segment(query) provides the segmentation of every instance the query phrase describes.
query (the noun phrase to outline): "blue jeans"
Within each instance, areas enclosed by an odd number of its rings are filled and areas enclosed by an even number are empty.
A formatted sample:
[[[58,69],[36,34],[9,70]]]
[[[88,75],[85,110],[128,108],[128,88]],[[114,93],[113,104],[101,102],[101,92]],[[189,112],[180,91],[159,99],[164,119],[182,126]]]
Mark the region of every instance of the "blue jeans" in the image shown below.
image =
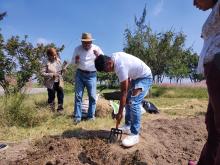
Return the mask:
[[[75,119],[80,121],[81,120],[82,114],[81,108],[84,89],[86,87],[88,93],[89,101],[89,105],[87,117],[89,118],[93,118],[95,117],[96,101],[96,82],[97,78],[95,70],[94,72],[87,73],[77,69],[76,73],[75,82],[75,101],[74,110],[74,114],[73,114]]]
[[[126,111],[125,116],[125,124],[131,126],[131,133],[135,134],[135,135],[139,134],[140,130],[141,122],[141,103],[146,95],[147,95],[149,90],[152,85],[152,78],[150,78],[144,77],[146,78],[141,78],[134,80],[131,81],[131,86],[128,92],[127,98],[127,102],[125,107]],[[135,89],[137,89],[140,88],[142,89],[140,93],[134,96],[132,95],[132,91]]]

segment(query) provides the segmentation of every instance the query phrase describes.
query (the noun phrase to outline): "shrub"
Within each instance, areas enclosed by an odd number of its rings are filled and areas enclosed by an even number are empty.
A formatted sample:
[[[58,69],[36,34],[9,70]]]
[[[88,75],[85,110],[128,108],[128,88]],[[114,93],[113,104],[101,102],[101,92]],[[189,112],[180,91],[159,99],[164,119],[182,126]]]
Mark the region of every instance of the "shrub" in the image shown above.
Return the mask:
[[[46,115],[42,115],[42,113],[38,113],[38,112],[33,104],[34,103],[30,104],[28,101],[28,96],[23,94],[17,93],[18,94],[11,95],[6,97],[6,96],[2,98],[3,102],[2,100],[3,105],[1,105],[0,114],[1,119],[2,119],[0,123],[1,126],[13,126],[28,127],[32,127],[40,124],[41,122],[46,120],[47,118],[47,116]]]

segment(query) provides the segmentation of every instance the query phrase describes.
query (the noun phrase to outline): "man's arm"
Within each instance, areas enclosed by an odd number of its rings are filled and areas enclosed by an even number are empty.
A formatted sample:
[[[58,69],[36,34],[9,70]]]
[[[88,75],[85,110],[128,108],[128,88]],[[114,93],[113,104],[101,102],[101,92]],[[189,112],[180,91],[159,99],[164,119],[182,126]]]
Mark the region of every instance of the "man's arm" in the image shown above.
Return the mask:
[[[96,47],[93,51],[93,52],[97,58],[100,54],[104,55],[104,54],[100,47],[96,46]]]
[[[121,120],[123,117],[123,110],[125,106],[127,97],[128,87],[128,83],[129,85],[128,79],[123,81],[120,83],[121,96],[120,101],[119,111],[117,115],[116,116],[116,120],[117,120],[116,124],[116,128],[118,128],[119,123],[120,125]]]

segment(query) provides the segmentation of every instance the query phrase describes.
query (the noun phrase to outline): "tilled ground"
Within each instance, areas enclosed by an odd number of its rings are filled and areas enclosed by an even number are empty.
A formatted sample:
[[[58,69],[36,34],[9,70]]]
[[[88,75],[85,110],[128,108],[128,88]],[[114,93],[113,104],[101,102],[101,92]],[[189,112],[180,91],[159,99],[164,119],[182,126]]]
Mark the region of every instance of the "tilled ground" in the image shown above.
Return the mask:
[[[131,148],[122,148],[119,143],[113,144],[108,144],[106,140],[110,132],[106,130],[91,131],[87,130],[69,130],[64,132],[62,136],[45,137],[31,144],[24,143],[27,147],[21,148],[25,145],[17,144],[11,145],[8,149],[0,154],[0,165],[7,164],[13,165],[18,164],[25,165],[26,164],[35,165],[77,165],[83,164],[100,165],[104,164],[115,165],[119,164],[122,165],[134,165],[132,164],[141,165],[186,165],[189,159],[197,160],[206,139],[207,133],[205,129],[204,117],[198,117],[194,118],[180,118],[171,120],[165,119],[159,119],[151,121],[144,121],[142,124],[141,139],[139,144]]]

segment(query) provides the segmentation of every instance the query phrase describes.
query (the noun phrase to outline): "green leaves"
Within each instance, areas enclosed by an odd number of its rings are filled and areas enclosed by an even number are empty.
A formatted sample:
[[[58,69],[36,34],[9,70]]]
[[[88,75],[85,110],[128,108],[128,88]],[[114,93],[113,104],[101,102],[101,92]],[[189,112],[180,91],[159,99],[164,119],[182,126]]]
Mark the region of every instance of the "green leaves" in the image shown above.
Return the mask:
[[[110,88],[115,88],[119,87],[119,82],[118,78],[115,73],[111,72],[112,73],[97,72],[97,77],[100,84],[100,86],[104,86]]]
[[[5,12],[1,13],[0,14],[0,20],[1,20],[8,14]]]
[[[19,36],[13,36],[10,38],[5,42],[1,34],[0,35],[0,59],[1,63],[0,68],[0,84],[3,88],[5,92],[6,95],[18,92],[20,92],[27,82],[30,81],[35,75],[40,81],[41,79],[40,71],[41,65],[41,64],[46,55],[46,51],[48,47],[55,47],[58,51],[59,52],[63,50],[64,46],[60,48],[56,48],[56,47],[53,43],[45,46],[41,44],[36,45],[38,46],[33,46],[32,43],[28,42],[27,40],[28,36],[25,36],[23,40],[22,38],[21,40]]]
[[[145,5],[142,15],[139,19],[135,17],[135,24],[136,26],[133,33],[129,28],[125,29],[124,36],[125,38],[124,51],[128,53],[136,56],[141,59],[151,68],[155,82],[158,83],[162,82],[165,76],[178,81],[183,78],[190,77],[192,81],[195,81],[196,70],[198,59],[198,55],[193,52],[192,48],[185,48],[186,35],[182,32],[175,33],[172,29],[167,31],[158,33],[153,31],[150,25],[145,24],[146,12],[146,7]]]

